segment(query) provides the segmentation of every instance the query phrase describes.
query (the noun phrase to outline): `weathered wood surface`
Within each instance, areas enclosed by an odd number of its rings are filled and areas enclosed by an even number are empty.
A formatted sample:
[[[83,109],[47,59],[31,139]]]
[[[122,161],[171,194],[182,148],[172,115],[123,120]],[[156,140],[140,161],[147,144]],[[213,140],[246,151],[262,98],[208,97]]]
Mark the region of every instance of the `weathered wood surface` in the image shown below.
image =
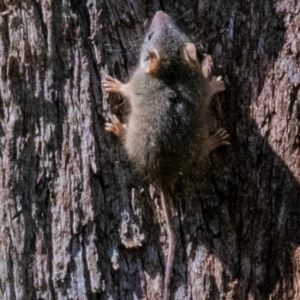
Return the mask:
[[[231,148],[222,147],[210,155],[198,172],[182,178],[176,187],[176,203],[181,224],[172,281],[172,299],[241,299],[300,299],[300,133],[300,88],[300,4],[297,0],[229,1],[189,1],[79,0],[0,0],[0,299],[110,299],[161,299],[166,243],[166,231],[158,192],[153,185],[134,172],[119,141],[103,131],[108,106],[100,88],[101,70],[107,67],[109,74],[125,81],[134,71],[143,34],[154,12],[162,9],[172,16],[180,28],[190,35],[201,51],[210,53],[227,82],[227,90],[215,102],[213,109],[218,120],[231,134]],[[111,110],[123,118],[126,111],[126,100],[110,97]]]

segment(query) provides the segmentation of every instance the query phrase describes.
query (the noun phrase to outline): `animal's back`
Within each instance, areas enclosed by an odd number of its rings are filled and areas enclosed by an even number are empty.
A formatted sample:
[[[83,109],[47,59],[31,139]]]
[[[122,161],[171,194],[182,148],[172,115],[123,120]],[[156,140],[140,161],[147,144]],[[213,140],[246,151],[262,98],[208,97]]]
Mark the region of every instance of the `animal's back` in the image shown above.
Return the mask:
[[[199,120],[201,120],[201,109],[204,105],[198,105],[202,95],[198,95],[200,99],[197,99],[197,88],[193,87],[189,90],[179,84],[170,86],[165,82],[159,79],[153,79],[149,80],[149,75],[145,74],[137,74],[137,78],[132,78],[132,82],[135,86],[135,92],[131,98],[131,109],[125,141],[125,145],[130,159],[134,161],[135,165],[140,169],[147,172],[153,179],[159,177],[167,181],[174,181],[171,179],[177,177],[179,172],[183,171],[195,155],[195,145],[197,138],[195,140],[195,131],[191,130],[192,128],[199,127]]]

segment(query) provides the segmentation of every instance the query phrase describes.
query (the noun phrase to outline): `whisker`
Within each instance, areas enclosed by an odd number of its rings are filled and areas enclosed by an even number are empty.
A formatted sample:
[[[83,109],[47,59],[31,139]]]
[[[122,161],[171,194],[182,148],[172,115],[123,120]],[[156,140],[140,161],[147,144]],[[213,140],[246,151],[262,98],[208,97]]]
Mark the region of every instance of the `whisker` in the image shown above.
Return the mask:
[[[174,19],[174,21],[175,23],[182,18],[187,14],[191,12],[193,10],[191,9],[188,10],[180,16],[178,18]]]

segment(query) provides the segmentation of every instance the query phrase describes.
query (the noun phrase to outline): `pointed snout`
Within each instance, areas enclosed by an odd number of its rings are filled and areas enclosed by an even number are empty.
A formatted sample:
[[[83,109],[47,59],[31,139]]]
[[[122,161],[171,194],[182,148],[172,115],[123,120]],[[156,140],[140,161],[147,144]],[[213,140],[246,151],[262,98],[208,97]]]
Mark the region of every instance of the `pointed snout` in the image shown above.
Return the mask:
[[[154,16],[151,23],[149,30],[149,31],[153,31],[158,30],[164,26],[165,25],[171,22],[171,18],[165,13],[162,11],[157,11]]]

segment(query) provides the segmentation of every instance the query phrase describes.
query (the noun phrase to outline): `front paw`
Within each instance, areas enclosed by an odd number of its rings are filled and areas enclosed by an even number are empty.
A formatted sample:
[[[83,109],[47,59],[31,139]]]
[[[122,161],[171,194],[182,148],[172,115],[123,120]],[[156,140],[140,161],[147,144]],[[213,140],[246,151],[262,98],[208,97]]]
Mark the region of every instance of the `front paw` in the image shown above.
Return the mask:
[[[107,76],[105,80],[102,81],[102,86],[104,91],[108,93],[113,93],[117,94],[122,92],[121,91],[123,84],[121,82],[114,78],[110,76]]]
[[[106,123],[105,126],[105,130],[108,132],[115,134],[117,137],[122,138],[124,137],[126,131],[125,126],[126,125],[123,125],[115,115],[112,115],[110,118],[111,123]]]
[[[211,75],[213,67],[213,61],[211,55],[205,54],[203,55],[203,59],[201,63],[201,64],[203,75],[207,78],[209,78]]]
[[[210,93],[212,96],[216,94],[225,90],[225,85],[224,81],[223,81],[221,76],[215,77],[217,76],[213,76],[211,80],[209,82]]]

